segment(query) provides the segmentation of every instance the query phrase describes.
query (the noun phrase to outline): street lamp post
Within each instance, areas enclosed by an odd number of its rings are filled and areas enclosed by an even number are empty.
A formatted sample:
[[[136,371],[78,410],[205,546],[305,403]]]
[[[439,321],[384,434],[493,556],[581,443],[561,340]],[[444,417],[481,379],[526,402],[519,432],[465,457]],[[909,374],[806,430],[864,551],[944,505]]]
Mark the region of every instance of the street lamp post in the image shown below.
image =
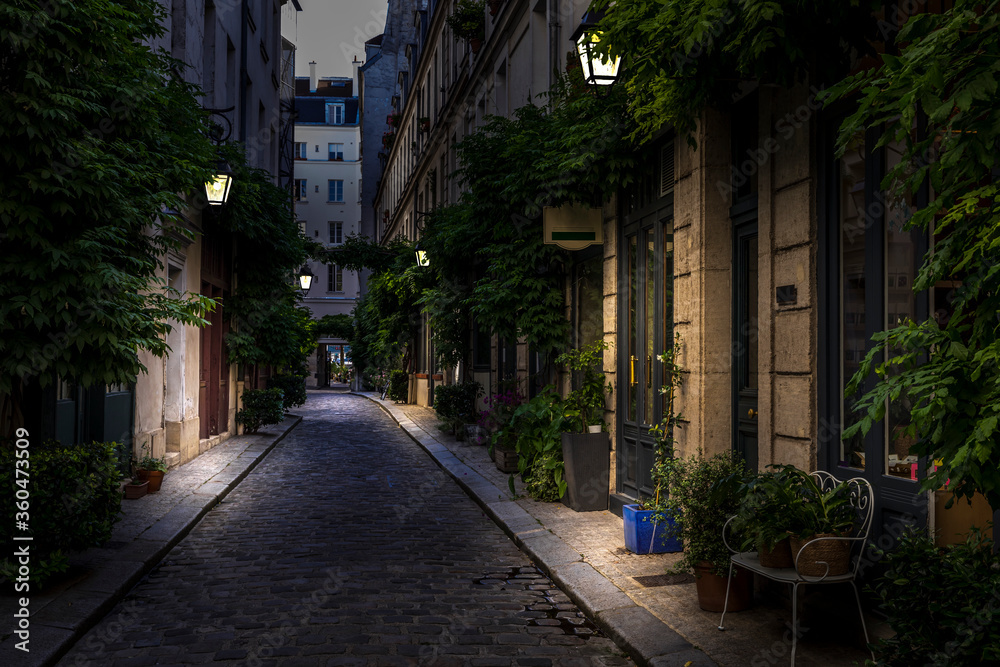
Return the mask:
[[[616,82],[621,58],[617,56],[609,60],[605,60],[596,52],[602,33],[598,26],[599,22],[604,16],[604,11],[588,10],[584,15],[580,24],[572,34],[570,38],[576,45],[585,81],[599,91]]]
[[[315,276],[312,273],[308,264],[304,264],[299,271],[298,279],[300,291],[304,297],[311,287],[312,282]]]
[[[216,172],[214,178],[205,184],[206,194],[209,205],[222,205],[227,201],[233,181],[233,173],[232,169],[225,159],[220,158],[217,163]]]
[[[426,267],[430,265],[430,260],[425,250],[423,250],[421,244],[418,242],[415,247],[415,251],[417,263],[417,265],[422,267]]]

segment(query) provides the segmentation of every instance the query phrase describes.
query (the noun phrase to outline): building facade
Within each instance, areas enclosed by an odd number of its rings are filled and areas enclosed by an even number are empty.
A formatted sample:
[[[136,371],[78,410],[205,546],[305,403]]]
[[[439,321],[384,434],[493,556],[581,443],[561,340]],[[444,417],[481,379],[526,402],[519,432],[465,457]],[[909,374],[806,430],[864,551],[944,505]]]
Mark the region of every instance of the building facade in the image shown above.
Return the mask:
[[[310,63],[311,76],[296,78],[296,115],[294,145],[295,169],[293,197],[296,214],[308,238],[329,248],[341,245],[348,236],[359,233],[361,225],[362,160],[360,151],[359,102],[355,94],[358,69],[362,63],[355,62],[355,77],[316,77],[316,63]],[[304,294],[303,303],[317,320],[328,315],[351,314],[361,291],[358,272],[346,270],[336,264],[313,261],[309,266],[314,277],[310,290]],[[311,357],[307,386],[329,386],[332,381],[344,381],[332,369],[349,361],[349,344],[346,340],[324,336],[319,339],[316,353]]]
[[[136,454],[164,457],[170,467],[189,460],[238,432],[235,417],[244,383],[236,366],[228,363],[224,342],[228,327],[224,299],[235,287],[240,277],[233,271],[238,261],[228,236],[218,225],[215,211],[203,201],[192,201],[180,213],[189,235],[176,233],[180,245],[163,256],[159,279],[181,292],[199,293],[217,299],[219,305],[208,317],[208,327],[174,326],[166,339],[171,351],[161,359],[143,351],[139,357],[149,372],[138,377],[134,386],[76,387],[60,382],[55,391],[51,436],[65,443],[96,440],[128,443]],[[290,160],[290,100],[282,112],[282,82],[292,70],[287,67],[294,59],[294,45],[282,36],[282,13],[293,19],[301,7],[297,1],[275,0],[218,4],[205,0],[166,3],[165,33],[149,46],[163,49],[188,65],[182,75],[203,90],[202,107],[210,111],[224,141],[240,141],[245,147],[249,164],[271,173],[278,184],[281,162]]]
[[[905,525],[944,525],[945,517],[935,515],[935,497],[918,489],[924,463],[908,452],[912,441],[900,435],[910,417],[905,398],[887,408],[888,419],[866,437],[842,440],[855,398],[843,395],[874,334],[908,318],[948,317],[950,283],[916,295],[910,287],[933,239],[901,229],[910,203],[892,200],[880,178],[900,157],[892,145],[874,149],[878,136],[865,137],[855,151],[837,159],[832,147],[841,116],[816,102],[817,81],[793,87],[748,88],[726,108],[703,110],[693,148],[666,129],[648,146],[646,162],[635,184],[603,204],[603,243],[571,253],[566,305],[577,345],[602,337],[609,344],[604,369],[613,387],[604,417],[611,431],[612,465],[609,505],[613,511],[652,493],[653,439],[649,429],[663,418],[662,371],[658,357],[679,334],[684,381],[677,399],[684,426],[677,432],[679,455],[736,451],[753,470],[777,463],[831,471],[840,478],[863,476],[876,488],[874,536],[889,545]],[[587,3],[535,3],[508,1],[486,17],[485,39],[476,53],[466,41],[453,39],[444,20],[454,3],[433,1],[413,12],[416,41],[399,47],[393,128],[366,118],[365,137],[379,130],[392,134],[374,201],[375,235],[384,242],[398,235],[419,239],[421,212],[458,200],[458,184],[444,177],[456,168],[454,145],[482,124],[485,114],[506,115],[547,89],[574,47],[568,37],[583,16]],[[473,374],[484,386],[496,389],[498,379],[512,374],[526,382],[542,366],[522,342],[496,340]],[[432,338],[424,331],[412,370],[410,402],[432,404],[434,382],[451,382],[454,374],[433,367]]]

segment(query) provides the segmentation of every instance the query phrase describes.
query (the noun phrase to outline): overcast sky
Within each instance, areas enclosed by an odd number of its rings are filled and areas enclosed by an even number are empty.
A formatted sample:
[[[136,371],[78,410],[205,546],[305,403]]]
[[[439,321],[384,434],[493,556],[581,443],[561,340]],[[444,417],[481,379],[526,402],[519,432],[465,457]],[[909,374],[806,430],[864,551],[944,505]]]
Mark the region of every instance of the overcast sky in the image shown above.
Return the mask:
[[[296,44],[296,76],[309,76],[309,61],[317,61],[317,73],[320,77],[333,76],[352,76],[351,61],[355,55],[360,62],[364,60],[363,42],[383,32],[387,9],[388,0],[300,0],[303,11],[297,13],[297,26],[282,31]]]

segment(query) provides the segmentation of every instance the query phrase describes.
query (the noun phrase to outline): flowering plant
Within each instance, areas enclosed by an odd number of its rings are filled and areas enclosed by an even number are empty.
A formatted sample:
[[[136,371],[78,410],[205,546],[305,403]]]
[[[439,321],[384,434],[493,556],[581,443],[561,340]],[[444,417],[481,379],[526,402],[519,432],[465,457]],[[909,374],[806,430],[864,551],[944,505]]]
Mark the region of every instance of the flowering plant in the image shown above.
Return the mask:
[[[512,387],[483,399],[488,408],[480,412],[477,422],[480,426],[492,433],[498,432],[509,424],[516,408],[525,401],[525,397],[521,394],[519,385],[515,383]]]

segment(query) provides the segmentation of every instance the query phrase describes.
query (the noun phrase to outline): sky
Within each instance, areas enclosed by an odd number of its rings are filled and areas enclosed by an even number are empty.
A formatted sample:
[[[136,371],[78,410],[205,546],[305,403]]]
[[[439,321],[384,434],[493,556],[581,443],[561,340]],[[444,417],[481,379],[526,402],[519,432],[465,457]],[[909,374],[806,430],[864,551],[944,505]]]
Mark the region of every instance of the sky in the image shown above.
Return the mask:
[[[309,61],[317,61],[317,76],[352,76],[351,62],[355,55],[360,62],[364,60],[363,42],[383,32],[386,17],[388,0],[299,0],[304,11],[297,12],[297,21],[290,27],[283,26],[283,34],[296,44],[296,76],[309,76]]]

